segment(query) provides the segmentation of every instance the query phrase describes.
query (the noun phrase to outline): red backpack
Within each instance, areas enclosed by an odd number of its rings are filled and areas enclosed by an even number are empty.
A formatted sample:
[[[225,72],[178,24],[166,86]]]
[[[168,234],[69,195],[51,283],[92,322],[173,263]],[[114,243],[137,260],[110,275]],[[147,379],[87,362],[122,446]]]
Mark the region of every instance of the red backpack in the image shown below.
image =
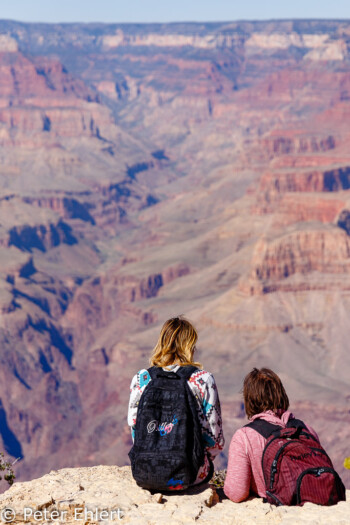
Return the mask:
[[[266,490],[266,502],[277,505],[302,505],[307,502],[323,505],[333,505],[341,501],[345,501],[345,488],[340,477],[333,467],[331,460],[316,438],[308,432],[304,423],[296,419],[289,420],[286,428],[271,424],[261,419],[257,419],[245,426],[254,429],[267,439],[262,457],[262,468]]]

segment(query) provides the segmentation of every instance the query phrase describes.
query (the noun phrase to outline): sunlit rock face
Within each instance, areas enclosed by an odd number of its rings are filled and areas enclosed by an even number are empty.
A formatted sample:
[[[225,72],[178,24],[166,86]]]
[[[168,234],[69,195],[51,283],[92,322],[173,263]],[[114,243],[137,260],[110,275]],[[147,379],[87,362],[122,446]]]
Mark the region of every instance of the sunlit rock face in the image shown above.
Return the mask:
[[[139,522],[149,525],[166,519],[167,523],[174,524],[207,523],[213,520],[213,512],[223,525],[234,523],[241,525],[258,520],[267,524],[281,524],[286,521],[296,525],[304,521],[312,521],[322,525],[328,525],[332,520],[337,523],[347,522],[349,513],[349,490],[347,494],[347,501],[341,502],[334,506],[329,507],[308,503],[304,506],[278,507],[263,502],[262,498],[250,498],[247,502],[235,503],[215,493],[208,484],[192,488],[182,492],[164,495],[143,489],[133,480],[130,467],[124,467],[99,465],[91,467],[69,468],[54,470],[44,476],[25,483],[16,483],[0,497],[0,503],[7,517],[16,519],[17,523],[33,524],[45,521],[55,521],[71,525],[79,521],[94,523],[100,522],[133,524]]]
[[[350,235],[350,62],[348,53],[350,26],[347,22],[310,21],[152,25],[30,25],[1,21],[0,26],[0,311],[0,392],[2,420],[0,446],[10,457],[23,457],[16,469],[19,479],[28,479],[59,467],[126,463],[131,440],[126,418],[130,379],[139,368],[146,366],[163,321],[183,313],[199,328],[198,359],[215,375],[221,398],[226,439],[245,421],[240,392],[244,375],[253,367],[269,366],[279,373],[288,391],[293,412],[315,427],[340,472],[343,458],[349,455],[348,394],[349,361],[347,357],[349,296]],[[217,462],[225,465],[226,451]]]

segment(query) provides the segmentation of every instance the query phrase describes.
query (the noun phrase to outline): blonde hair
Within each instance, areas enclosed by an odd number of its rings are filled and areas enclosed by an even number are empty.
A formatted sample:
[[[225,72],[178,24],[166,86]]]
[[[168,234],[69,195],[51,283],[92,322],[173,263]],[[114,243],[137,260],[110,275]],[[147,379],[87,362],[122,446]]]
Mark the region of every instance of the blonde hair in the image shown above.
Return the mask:
[[[175,364],[182,366],[191,365],[202,368],[201,364],[193,361],[193,356],[198,335],[196,330],[190,322],[181,316],[167,320],[162,327],[159,338],[150,358],[150,363],[152,366],[165,367]]]

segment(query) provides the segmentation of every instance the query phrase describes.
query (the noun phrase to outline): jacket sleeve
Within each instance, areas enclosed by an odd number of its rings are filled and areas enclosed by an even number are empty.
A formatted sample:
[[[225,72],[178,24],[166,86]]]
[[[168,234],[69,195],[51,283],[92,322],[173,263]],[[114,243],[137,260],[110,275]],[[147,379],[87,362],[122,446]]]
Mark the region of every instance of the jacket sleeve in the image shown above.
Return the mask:
[[[248,498],[250,493],[251,477],[252,476],[250,462],[247,454],[244,434],[239,429],[233,436],[230,444],[227,471],[224,487],[225,495],[234,502],[238,503]]]
[[[194,379],[200,395],[201,405],[200,421],[202,426],[202,434],[205,445],[205,448],[211,460],[213,460],[223,449],[225,443],[222,426],[221,407],[215,380],[212,374],[207,373],[207,378],[204,374]]]
[[[128,424],[131,429],[132,440],[134,441],[137,415],[138,407],[140,399],[145,388],[151,379],[149,373],[146,369],[142,369],[134,376],[131,382],[130,387],[130,396],[128,408]]]

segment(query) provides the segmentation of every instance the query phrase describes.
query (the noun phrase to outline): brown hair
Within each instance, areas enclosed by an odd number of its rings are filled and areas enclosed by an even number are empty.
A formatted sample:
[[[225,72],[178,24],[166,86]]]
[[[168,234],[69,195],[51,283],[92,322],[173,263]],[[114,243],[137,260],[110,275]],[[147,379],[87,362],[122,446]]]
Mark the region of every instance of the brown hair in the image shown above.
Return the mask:
[[[196,330],[190,322],[181,316],[167,320],[162,327],[159,338],[150,358],[150,364],[154,366],[165,367],[174,364],[178,364],[182,366],[191,365],[201,367],[201,364],[193,361],[193,356],[198,335]]]
[[[289,406],[289,400],[282,383],[278,375],[268,368],[262,368],[260,369],[254,368],[250,373],[245,376],[243,387],[243,394],[246,414],[249,419],[256,414],[269,410],[276,412],[280,409],[283,410],[287,410]]]

